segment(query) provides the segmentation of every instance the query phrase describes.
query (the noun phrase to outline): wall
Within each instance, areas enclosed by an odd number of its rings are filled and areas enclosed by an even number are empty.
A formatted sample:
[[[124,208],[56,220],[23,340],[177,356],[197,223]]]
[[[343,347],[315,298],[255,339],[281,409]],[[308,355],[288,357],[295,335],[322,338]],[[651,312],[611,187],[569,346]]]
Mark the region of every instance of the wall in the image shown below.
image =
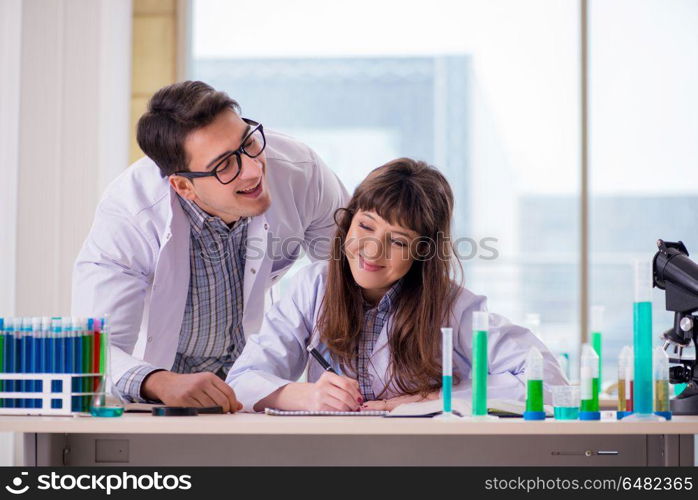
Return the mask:
[[[0,297],[0,315],[32,316],[69,313],[72,265],[90,226],[98,199],[105,186],[127,165],[131,42],[131,0],[23,0],[0,1],[0,66],[3,70],[0,80],[0,164],[3,170],[4,194],[0,202],[3,236],[0,248],[0,277],[3,285]],[[0,450],[12,449],[6,435],[0,438]],[[0,456],[6,465],[8,457]]]

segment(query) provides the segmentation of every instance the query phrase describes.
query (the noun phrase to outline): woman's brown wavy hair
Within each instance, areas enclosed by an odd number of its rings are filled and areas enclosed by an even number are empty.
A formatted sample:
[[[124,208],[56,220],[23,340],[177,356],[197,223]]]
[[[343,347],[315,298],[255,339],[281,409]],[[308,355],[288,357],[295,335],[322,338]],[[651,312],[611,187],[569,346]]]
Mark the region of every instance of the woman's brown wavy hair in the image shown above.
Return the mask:
[[[337,225],[328,272],[327,285],[320,312],[318,326],[320,337],[344,371],[357,372],[357,356],[364,315],[362,292],[352,275],[344,249],[345,240],[354,215],[359,211],[372,211],[387,221],[413,230],[420,236],[416,248],[417,257],[403,280],[399,295],[392,305],[393,310],[388,340],[392,362],[386,388],[392,384],[403,394],[426,394],[441,387],[441,327],[448,324],[456,289],[452,276],[453,250],[450,236],[453,207],[453,193],[445,177],[435,168],[423,162],[401,157],[375,169],[356,189],[347,207],[334,213]]]

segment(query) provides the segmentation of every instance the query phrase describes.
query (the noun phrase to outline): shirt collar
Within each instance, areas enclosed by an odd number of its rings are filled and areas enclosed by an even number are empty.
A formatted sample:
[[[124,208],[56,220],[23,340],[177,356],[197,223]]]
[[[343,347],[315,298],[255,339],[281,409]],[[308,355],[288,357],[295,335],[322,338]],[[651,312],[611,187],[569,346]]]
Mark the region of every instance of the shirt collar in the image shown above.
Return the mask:
[[[384,312],[390,310],[394,304],[402,288],[403,284],[403,279],[400,279],[390,287],[390,288],[384,295],[379,302],[377,306],[373,306],[364,300],[364,309],[369,310],[376,308],[380,312]]]
[[[191,226],[196,234],[200,235],[206,225],[213,229],[224,230],[226,234],[230,232],[236,233],[249,222],[249,218],[242,218],[235,222],[232,228],[228,227],[220,217],[211,215],[204,211],[194,202],[177,195],[181,205],[190,222]]]

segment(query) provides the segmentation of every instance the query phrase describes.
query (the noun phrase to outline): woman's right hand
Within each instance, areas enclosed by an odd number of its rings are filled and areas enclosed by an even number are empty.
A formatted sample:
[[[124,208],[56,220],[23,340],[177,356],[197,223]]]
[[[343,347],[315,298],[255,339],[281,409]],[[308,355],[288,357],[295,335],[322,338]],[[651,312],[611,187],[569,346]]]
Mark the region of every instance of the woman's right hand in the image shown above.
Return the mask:
[[[266,407],[287,410],[358,411],[363,401],[359,388],[359,384],[356,380],[330,372],[325,372],[315,383],[290,383],[278,389],[254,405],[254,411],[264,411]]]
[[[358,382],[350,378],[327,371],[314,383],[307,383],[305,389],[305,405],[308,410],[353,411],[358,411],[363,401]]]

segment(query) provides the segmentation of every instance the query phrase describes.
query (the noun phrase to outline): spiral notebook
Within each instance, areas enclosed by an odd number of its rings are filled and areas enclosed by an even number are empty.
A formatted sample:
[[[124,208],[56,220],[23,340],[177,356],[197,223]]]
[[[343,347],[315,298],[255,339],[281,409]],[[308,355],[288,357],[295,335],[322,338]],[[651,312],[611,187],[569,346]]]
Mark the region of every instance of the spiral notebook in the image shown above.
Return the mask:
[[[327,411],[319,410],[315,411],[301,410],[281,410],[273,408],[265,408],[265,414],[275,416],[342,416],[365,417],[377,416],[381,417],[386,415],[390,412],[382,410],[352,411]]]

